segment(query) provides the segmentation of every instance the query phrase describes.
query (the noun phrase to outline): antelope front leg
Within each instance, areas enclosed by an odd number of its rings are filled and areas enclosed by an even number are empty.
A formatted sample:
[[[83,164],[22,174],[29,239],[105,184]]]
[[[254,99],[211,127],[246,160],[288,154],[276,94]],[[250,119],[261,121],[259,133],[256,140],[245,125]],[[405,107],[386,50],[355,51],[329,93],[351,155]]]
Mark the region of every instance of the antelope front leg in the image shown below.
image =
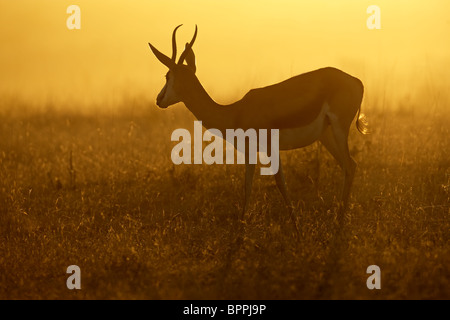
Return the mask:
[[[277,173],[275,174],[275,178],[277,186],[281,193],[284,199],[287,209],[289,212],[290,218],[293,225],[295,229],[298,239],[300,239],[300,233],[297,226],[296,220],[294,217],[294,207],[290,198],[287,191],[284,174],[282,168],[281,157],[279,160],[279,169]]]
[[[288,194],[283,171],[282,166],[281,159],[279,159],[279,169],[277,173],[275,175],[276,184],[283,197],[285,202],[287,206],[291,208],[292,206],[292,202]]]
[[[253,178],[255,170],[256,165],[254,164],[250,164],[246,163],[245,166],[245,192],[244,205],[242,215],[242,219],[248,207],[248,204],[250,199],[252,188]]]

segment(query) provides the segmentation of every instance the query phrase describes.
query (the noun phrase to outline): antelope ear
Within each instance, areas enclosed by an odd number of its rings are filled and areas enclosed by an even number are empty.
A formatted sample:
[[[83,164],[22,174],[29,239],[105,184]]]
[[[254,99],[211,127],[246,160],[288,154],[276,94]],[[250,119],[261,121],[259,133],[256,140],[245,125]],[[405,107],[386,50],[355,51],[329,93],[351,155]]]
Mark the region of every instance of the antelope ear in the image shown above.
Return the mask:
[[[175,63],[170,58],[166,56],[154,47],[152,44],[148,43],[153,53],[159,61],[170,69],[172,69],[175,67]]]
[[[187,52],[185,60],[188,66],[192,69],[194,73],[196,72],[196,68],[195,55],[191,47]],[[185,50],[187,50],[190,44],[186,43],[185,48]]]

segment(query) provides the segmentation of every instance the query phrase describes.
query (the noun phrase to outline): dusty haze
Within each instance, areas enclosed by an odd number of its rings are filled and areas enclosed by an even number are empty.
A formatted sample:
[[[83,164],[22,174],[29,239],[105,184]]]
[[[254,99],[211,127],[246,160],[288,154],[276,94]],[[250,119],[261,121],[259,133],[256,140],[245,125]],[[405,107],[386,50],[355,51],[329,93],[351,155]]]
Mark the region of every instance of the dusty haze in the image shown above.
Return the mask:
[[[450,139],[449,86],[450,46],[449,1],[354,0],[254,1],[221,0],[193,1],[74,1],[0,0],[0,299],[450,299]],[[165,80],[166,68],[155,58],[146,43],[150,42],[165,54],[171,55],[171,35],[175,26],[184,23],[177,36],[180,49],[191,39],[196,23],[200,29],[194,47],[199,78],[212,97],[222,104],[238,99],[251,88],[268,85],[317,68],[332,65],[362,80],[366,88],[362,108],[369,121],[370,135],[360,135],[352,124],[349,139],[350,153],[358,164],[346,215],[340,214],[338,199],[344,176],[336,161],[319,143],[280,154],[293,207],[288,211],[272,177],[256,174],[249,208],[242,221],[240,217],[244,198],[244,167],[240,165],[173,165],[171,133],[178,128],[193,129],[194,116],[181,104],[162,111],[153,104]],[[73,3],[81,7],[81,30],[66,29],[66,8]],[[82,290],[67,290],[67,266],[75,264],[81,268]],[[367,30],[367,6],[375,4],[381,8],[381,30]],[[368,265],[381,267],[381,290],[369,290],[366,285]]]
[[[196,23],[199,27],[199,34],[194,49],[197,57],[198,75],[204,86],[218,102],[226,103],[240,97],[251,88],[270,84],[316,68],[332,65],[360,78],[369,89],[366,93],[373,96],[381,89],[393,99],[414,101],[414,94],[435,94],[448,84],[446,73],[449,65],[450,46],[446,38],[450,32],[450,23],[447,13],[450,6],[448,1],[384,1],[345,0],[341,1],[235,1],[91,1],[9,1],[1,0],[0,21],[0,39],[2,46],[0,53],[0,95],[4,97],[16,97],[36,105],[51,104],[62,109],[74,107],[96,108],[121,102],[125,96],[153,102],[164,81],[165,68],[152,55],[147,45],[149,41],[169,56],[171,51],[170,37],[174,26],[184,23],[177,36],[180,48],[191,38]],[[66,26],[66,9],[72,3],[81,7],[81,30],[68,30]],[[381,30],[368,30],[366,8],[374,3],[381,8]]]

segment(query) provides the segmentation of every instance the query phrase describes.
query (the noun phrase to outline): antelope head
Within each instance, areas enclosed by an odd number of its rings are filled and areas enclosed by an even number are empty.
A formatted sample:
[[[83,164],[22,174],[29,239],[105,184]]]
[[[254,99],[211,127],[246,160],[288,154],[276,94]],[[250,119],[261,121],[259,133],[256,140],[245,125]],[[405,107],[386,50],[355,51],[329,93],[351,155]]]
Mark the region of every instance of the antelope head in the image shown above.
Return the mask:
[[[175,104],[179,102],[183,102],[188,90],[186,86],[187,83],[191,83],[192,77],[196,78],[195,73],[196,72],[195,57],[192,47],[195,41],[197,34],[197,26],[196,26],[194,35],[191,41],[187,44],[177,63],[176,60],[177,51],[176,38],[176,32],[180,25],[174,29],[172,36],[172,57],[170,58],[162,53],[149,43],[150,48],[157,59],[169,69],[166,75],[166,83],[160,92],[157,97],[156,104],[161,108],[166,108],[171,105]],[[187,64],[183,64],[185,60]]]

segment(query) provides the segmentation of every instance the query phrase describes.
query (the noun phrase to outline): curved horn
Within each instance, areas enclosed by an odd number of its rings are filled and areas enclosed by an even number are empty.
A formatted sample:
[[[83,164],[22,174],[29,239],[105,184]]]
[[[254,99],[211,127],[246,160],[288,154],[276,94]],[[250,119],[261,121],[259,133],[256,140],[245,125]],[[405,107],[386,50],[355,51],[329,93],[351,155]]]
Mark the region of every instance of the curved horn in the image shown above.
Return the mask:
[[[195,28],[195,32],[193,37],[191,41],[185,49],[181,55],[179,60],[178,63],[179,64],[183,64],[184,61],[188,52],[192,47],[196,39],[198,29],[196,24]]]
[[[159,61],[169,68],[169,69],[173,69],[176,65],[174,61],[173,61],[168,57],[166,56],[154,47],[152,44],[148,43],[152,51]]]
[[[176,32],[178,28],[182,26],[182,24],[179,24],[174,30],[172,36],[172,58],[171,58],[175,63],[177,51],[176,38]]]

